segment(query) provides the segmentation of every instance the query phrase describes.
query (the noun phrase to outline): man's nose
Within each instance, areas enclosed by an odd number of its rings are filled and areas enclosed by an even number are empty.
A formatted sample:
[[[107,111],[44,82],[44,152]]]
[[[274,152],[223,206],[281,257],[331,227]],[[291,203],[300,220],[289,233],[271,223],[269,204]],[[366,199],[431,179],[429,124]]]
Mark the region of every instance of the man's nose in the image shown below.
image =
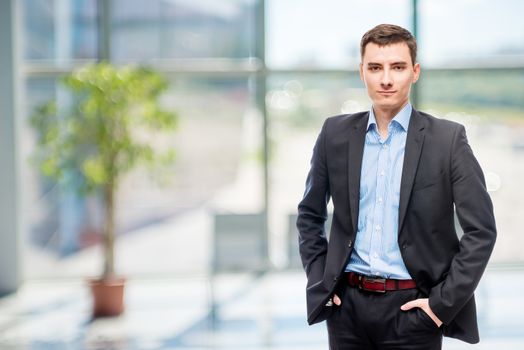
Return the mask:
[[[384,87],[391,87],[393,84],[391,73],[388,69],[384,69],[383,72],[381,81],[381,85]]]

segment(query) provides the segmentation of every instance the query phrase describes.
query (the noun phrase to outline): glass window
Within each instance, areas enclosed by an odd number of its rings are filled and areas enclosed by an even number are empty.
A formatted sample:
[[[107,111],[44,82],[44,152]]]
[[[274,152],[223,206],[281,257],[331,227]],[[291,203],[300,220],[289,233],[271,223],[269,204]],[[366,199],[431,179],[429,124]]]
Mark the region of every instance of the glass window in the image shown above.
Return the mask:
[[[166,180],[164,187],[159,187],[146,171],[138,170],[130,174],[122,185],[118,210],[118,233],[125,238],[117,242],[117,270],[128,275],[198,271],[210,267],[201,263],[211,258],[213,226],[218,213],[260,213],[263,209],[263,118],[254,106],[254,79],[221,72],[220,77],[210,75],[168,74],[170,89],[163,102],[179,113],[179,127],[170,140],[177,153],[176,163],[160,175]],[[278,267],[296,263],[288,245],[295,243],[293,215],[302,196],[313,145],[324,119],[333,115],[370,109],[370,102],[357,71],[360,59],[359,44],[363,32],[380,23],[394,23],[411,29],[412,1],[362,1],[266,0],[266,42],[268,70],[266,102],[269,124],[270,159],[269,228],[272,260]],[[517,17],[524,9],[520,0],[503,0],[495,5],[483,0],[473,7],[469,0],[436,2],[419,0],[419,56],[423,66],[418,88],[418,105],[421,110],[465,124],[472,147],[483,168],[494,203],[500,234],[492,262],[523,262],[524,255],[514,243],[519,233],[517,214],[524,210],[518,179],[524,176],[524,123],[524,72],[520,58],[524,55],[524,26]],[[257,44],[254,29],[256,0],[213,1],[209,0],[113,0],[111,12],[111,52],[115,63],[134,63],[176,58],[241,58],[253,56]],[[40,176],[28,162],[24,175],[25,215],[29,219],[27,277],[95,275],[101,271],[100,227],[103,220],[100,199],[88,199],[61,192],[54,184]],[[24,54],[26,62],[43,61],[65,66],[71,60],[97,58],[97,0],[23,0]],[[26,114],[30,114],[36,104],[50,98],[64,98],[56,83],[58,73],[29,71],[25,78]],[[29,158],[34,145],[34,133],[26,124],[22,149],[25,158]],[[157,252],[156,260],[144,264],[136,257],[151,251]],[[194,241],[204,249],[187,252],[187,241]],[[321,73],[320,69],[350,69],[350,73]],[[180,267],[173,258],[184,254],[187,263]],[[452,69],[448,66],[463,63],[466,69]],[[475,68],[471,65],[494,66],[489,69]]]
[[[457,110],[458,107],[469,113],[473,112],[485,117],[489,117],[493,121],[506,119],[512,117],[521,116],[524,108],[524,69],[506,69],[502,68],[498,69],[441,70],[429,69],[423,70],[418,85],[420,101],[425,108],[437,108],[443,111]]]
[[[328,117],[345,113],[352,113],[370,108],[366,91],[357,73],[325,75],[313,72],[309,74],[273,74],[268,81],[268,94],[266,100],[270,122],[270,191],[270,203],[269,207],[270,231],[273,235],[274,249],[272,257],[277,266],[287,266],[296,267],[301,266],[298,258],[297,235],[295,224],[298,204],[304,193],[306,176],[308,171],[314,144],[324,120]]]
[[[449,65],[493,65],[522,64],[524,52],[524,23],[521,18],[524,12],[524,2],[517,0],[503,0],[495,2],[487,0],[469,1],[464,0],[460,1],[447,0],[441,1],[419,0],[419,21],[420,25],[419,36],[420,58],[422,63],[430,66]]]
[[[214,58],[219,57],[232,58],[253,57],[254,33],[254,7],[255,1],[243,0],[226,1],[190,0],[155,0],[146,2],[138,0],[115,0],[113,4],[112,39],[112,57],[117,61],[147,60],[181,58]]]
[[[304,0],[289,0],[285,1],[269,0],[267,4],[267,46],[267,57],[268,65],[272,68],[296,68],[305,67],[328,68],[344,68],[357,69],[360,61],[360,40],[363,34],[374,26],[383,23],[391,23],[411,28],[411,1],[406,0],[392,1],[383,0],[359,1],[330,0],[326,1]]]
[[[25,33],[24,40],[24,59],[29,60],[42,60],[60,62],[65,62],[75,59],[86,59],[97,58],[97,32],[96,28],[97,16],[96,0],[23,0],[23,21]]]
[[[147,170],[137,169],[126,176],[118,191],[117,214],[117,232],[120,237],[116,246],[117,272],[130,276],[152,273],[204,273],[209,269],[214,213],[258,213],[263,209],[261,146],[261,117],[251,108],[250,83],[247,78],[190,78],[170,77],[171,87],[162,102],[179,115],[178,128],[167,141],[176,151],[176,162],[153,177]],[[25,188],[29,234],[27,255],[26,276],[32,278],[96,275],[100,274],[102,261],[99,247],[103,213],[100,199],[95,196],[87,198],[61,190],[48,180],[40,176],[36,168],[27,162]],[[32,78],[27,81],[27,94],[30,100],[28,113],[40,102],[54,97],[57,90],[55,79],[46,78]],[[31,128],[26,123],[25,136],[25,157],[29,158],[34,148],[34,137]],[[184,256],[184,264],[180,266],[180,256]]]

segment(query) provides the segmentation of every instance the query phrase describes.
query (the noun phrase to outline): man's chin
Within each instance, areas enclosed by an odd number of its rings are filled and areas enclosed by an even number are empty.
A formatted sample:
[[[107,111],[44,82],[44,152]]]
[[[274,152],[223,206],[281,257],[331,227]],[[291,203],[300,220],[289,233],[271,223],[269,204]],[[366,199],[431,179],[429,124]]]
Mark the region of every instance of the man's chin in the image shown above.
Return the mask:
[[[399,103],[398,101],[387,101],[382,100],[378,101],[375,101],[373,104],[375,107],[384,110],[391,110],[396,109],[402,107],[403,103]]]

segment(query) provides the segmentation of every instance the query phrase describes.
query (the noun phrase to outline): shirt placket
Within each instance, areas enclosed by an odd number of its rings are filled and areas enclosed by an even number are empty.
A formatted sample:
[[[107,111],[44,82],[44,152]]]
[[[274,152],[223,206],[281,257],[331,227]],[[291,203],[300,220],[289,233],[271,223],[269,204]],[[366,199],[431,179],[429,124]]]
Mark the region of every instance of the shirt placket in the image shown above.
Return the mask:
[[[389,145],[391,137],[391,130],[388,130],[388,137],[382,141],[377,131],[378,150],[377,171],[377,179],[375,195],[375,202],[373,208],[372,236],[370,254],[370,265],[371,273],[375,275],[380,275],[380,267],[382,251],[382,243],[384,224],[385,204],[386,200],[385,196],[387,189],[389,158]]]

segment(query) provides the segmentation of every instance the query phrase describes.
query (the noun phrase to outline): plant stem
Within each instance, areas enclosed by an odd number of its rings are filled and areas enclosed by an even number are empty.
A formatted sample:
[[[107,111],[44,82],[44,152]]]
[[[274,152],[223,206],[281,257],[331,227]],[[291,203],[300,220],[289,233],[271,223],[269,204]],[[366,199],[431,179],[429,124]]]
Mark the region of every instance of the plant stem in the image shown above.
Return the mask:
[[[114,253],[115,231],[115,207],[114,194],[115,190],[113,181],[109,181],[104,187],[105,203],[106,221],[105,226],[104,245],[105,255],[104,253],[105,260],[103,278],[106,279],[113,277],[115,272],[114,265]]]

